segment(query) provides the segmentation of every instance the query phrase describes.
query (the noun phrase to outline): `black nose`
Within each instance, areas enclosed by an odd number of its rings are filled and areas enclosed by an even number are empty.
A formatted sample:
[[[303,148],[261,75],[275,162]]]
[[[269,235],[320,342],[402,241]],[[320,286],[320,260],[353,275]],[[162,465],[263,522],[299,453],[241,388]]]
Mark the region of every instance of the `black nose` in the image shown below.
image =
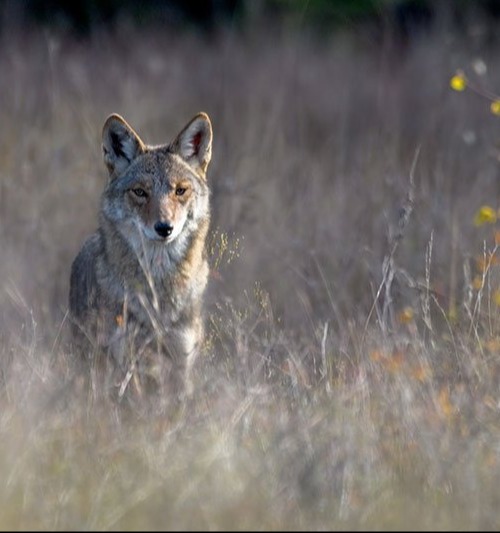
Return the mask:
[[[162,237],[165,238],[171,235],[171,234],[173,230],[173,226],[168,222],[157,222],[154,227],[155,231]]]

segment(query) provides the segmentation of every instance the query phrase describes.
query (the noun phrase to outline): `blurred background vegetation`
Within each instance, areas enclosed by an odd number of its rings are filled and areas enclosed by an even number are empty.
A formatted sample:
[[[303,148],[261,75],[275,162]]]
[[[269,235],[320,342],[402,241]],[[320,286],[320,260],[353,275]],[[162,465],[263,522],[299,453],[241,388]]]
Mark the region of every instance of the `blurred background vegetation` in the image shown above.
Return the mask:
[[[493,0],[201,0],[143,0],[139,2],[132,0],[74,0],[70,2],[63,0],[3,0],[0,5],[0,19],[3,27],[26,24],[38,24],[85,34],[94,28],[124,20],[140,25],[155,23],[175,24],[179,27],[194,27],[205,30],[212,30],[228,24],[246,27],[256,21],[284,18],[289,22],[309,23],[327,30],[366,23],[385,27],[389,24],[396,31],[406,36],[429,28],[432,23],[443,16],[449,17],[455,25],[462,26],[474,17],[500,18],[500,2]]]

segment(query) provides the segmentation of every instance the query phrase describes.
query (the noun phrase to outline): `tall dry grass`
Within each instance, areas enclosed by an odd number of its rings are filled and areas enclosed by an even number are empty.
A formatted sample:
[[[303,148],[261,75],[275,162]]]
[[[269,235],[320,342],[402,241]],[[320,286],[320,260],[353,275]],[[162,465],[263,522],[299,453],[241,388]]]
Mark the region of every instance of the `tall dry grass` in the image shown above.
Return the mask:
[[[77,529],[376,529],[497,529],[500,525],[498,485],[500,481],[500,315],[496,295],[498,277],[492,225],[474,227],[473,217],[480,204],[499,204],[497,141],[499,123],[482,99],[449,91],[449,78],[457,68],[470,69],[481,58],[490,70],[479,82],[500,90],[499,42],[484,43],[479,32],[461,36],[442,28],[407,46],[355,32],[321,39],[286,31],[235,33],[229,31],[209,38],[163,29],[137,30],[123,25],[110,32],[96,32],[84,40],[45,32],[3,33],[0,45],[0,317],[0,529]],[[87,234],[94,230],[105,173],[100,154],[100,129],[108,113],[120,112],[150,143],[167,141],[196,111],[209,113],[214,127],[214,158],[209,174],[213,192],[212,278],[207,296],[208,344],[195,369],[195,393],[189,404],[175,413],[162,409],[162,396],[119,402],[80,377],[63,342],[70,264]]]

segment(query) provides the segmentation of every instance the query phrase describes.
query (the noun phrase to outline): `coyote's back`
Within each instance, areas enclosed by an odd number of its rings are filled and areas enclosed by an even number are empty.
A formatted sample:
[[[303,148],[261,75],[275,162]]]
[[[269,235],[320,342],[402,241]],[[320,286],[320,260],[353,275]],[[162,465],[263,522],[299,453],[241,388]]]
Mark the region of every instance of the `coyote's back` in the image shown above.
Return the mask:
[[[189,371],[203,338],[202,299],[208,276],[208,268],[205,243],[210,220],[209,195],[206,173],[211,157],[212,129],[207,114],[200,113],[191,120],[172,143],[158,146],[147,146],[121,116],[112,114],[104,123],[102,144],[105,163],[109,172],[109,180],[101,198],[98,230],[88,238],[72,265],[69,300],[75,344],[87,354],[104,353],[110,357],[126,379],[153,358],[160,357],[167,369],[164,373],[174,394],[181,395],[189,381]]]

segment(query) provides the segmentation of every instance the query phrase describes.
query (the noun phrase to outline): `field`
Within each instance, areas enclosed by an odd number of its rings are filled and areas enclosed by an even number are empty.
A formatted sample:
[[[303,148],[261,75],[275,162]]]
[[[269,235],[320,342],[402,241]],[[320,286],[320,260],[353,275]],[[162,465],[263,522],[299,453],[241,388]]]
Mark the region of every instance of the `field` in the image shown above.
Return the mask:
[[[500,273],[498,208],[500,200],[500,118],[490,111],[490,101],[469,88],[459,93],[450,89],[450,78],[461,68],[474,88],[500,93],[499,39],[490,40],[476,26],[464,33],[441,27],[409,42],[363,30],[322,35],[281,27],[239,32],[230,28],[211,35],[118,25],[114,30],[98,30],[83,38],[48,31],[2,32],[0,42],[0,529],[500,529]],[[85,237],[95,229],[100,195],[106,180],[100,145],[101,128],[109,112],[120,112],[149,143],[167,142],[198,110],[209,113],[214,127],[213,160],[208,174],[212,187],[211,277],[206,302],[207,344],[194,369],[195,395],[185,407],[174,412],[163,408],[162,395],[138,400],[99,389],[98,379],[82,380],[65,342],[69,268]]]

